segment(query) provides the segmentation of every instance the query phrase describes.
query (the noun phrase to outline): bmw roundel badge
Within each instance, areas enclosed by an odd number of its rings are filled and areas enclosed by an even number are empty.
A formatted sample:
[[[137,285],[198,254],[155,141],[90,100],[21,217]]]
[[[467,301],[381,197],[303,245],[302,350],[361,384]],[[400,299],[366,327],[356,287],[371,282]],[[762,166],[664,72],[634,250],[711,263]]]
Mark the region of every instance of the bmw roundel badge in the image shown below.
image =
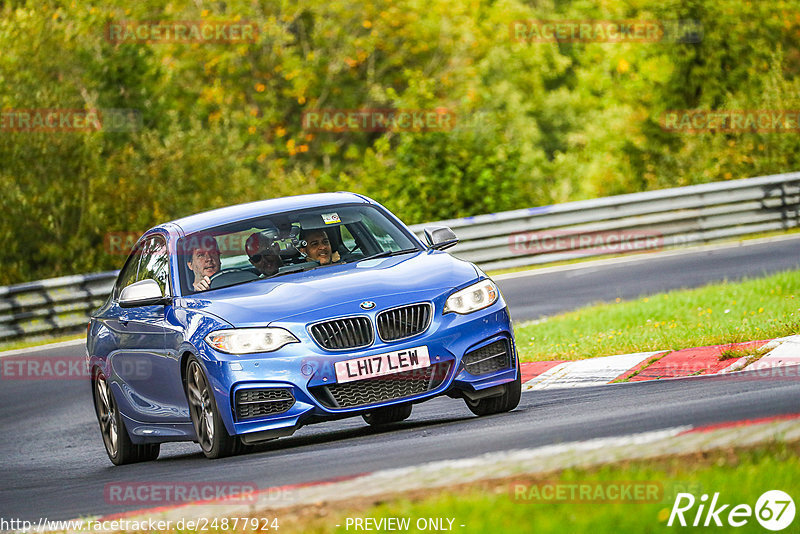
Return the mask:
[[[361,308],[365,310],[370,310],[374,308],[375,308],[376,304],[374,302],[370,301],[365,301],[360,304]]]

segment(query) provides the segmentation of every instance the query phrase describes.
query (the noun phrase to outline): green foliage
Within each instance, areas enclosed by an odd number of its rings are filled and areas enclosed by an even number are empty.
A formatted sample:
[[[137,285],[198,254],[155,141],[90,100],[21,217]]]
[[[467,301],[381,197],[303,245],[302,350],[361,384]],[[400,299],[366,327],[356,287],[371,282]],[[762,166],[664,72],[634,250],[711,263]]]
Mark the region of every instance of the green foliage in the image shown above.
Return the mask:
[[[135,109],[141,114],[141,127],[132,131],[16,132],[0,128],[1,242],[6,253],[1,261],[0,284],[120,267],[123,257],[103,251],[107,232],[140,232],[153,225],[194,212],[251,200],[320,191],[353,190],[374,197],[410,223],[457,217],[607,195],[796,170],[800,144],[795,133],[683,134],[666,132],[658,125],[663,111],[678,109],[800,109],[799,1],[743,2],[736,0],[627,0],[623,2],[559,2],[410,0],[261,2],[238,0],[209,3],[161,0],[94,5],[81,2],[27,0],[0,4],[0,103],[3,109]],[[530,19],[550,20],[695,19],[702,23],[703,37],[699,43],[524,43],[511,40],[510,22]],[[310,132],[301,124],[304,110],[361,109],[448,109],[456,114],[453,130],[430,132]],[[259,30],[256,42],[208,44],[190,43],[115,43],[105,37],[106,24],[119,20],[257,21]]]

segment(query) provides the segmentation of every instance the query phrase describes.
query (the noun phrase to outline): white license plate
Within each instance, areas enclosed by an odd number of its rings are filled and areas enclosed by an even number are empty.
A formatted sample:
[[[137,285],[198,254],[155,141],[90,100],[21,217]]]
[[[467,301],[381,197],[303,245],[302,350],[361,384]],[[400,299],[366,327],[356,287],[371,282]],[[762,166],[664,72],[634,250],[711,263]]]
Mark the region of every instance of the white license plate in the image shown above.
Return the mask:
[[[413,348],[381,354],[336,362],[335,367],[337,381],[341,383],[383,376],[409,370],[424,368],[430,366],[430,360],[427,345]]]

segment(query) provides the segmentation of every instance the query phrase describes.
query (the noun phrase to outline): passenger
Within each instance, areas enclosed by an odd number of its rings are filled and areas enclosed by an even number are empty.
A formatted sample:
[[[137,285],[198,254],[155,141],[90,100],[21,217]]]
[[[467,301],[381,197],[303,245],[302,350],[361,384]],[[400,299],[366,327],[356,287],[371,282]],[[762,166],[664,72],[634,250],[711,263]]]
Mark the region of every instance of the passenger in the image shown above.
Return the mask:
[[[338,252],[332,252],[330,241],[325,230],[309,230],[302,232],[300,237],[302,242],[306,244],[300,247],[300,252],[311,260],[316,261],[323,265],[334,263],[339,261],[340,257]]]
[[[273,233],[265,231],[261,232],[253,233],[247,240],[245,244],[245,250],[249,257],[250,261],[257,270],[262,274],[266,276],[272,276],[277,274],[283,262],[280,256],[280,246],[276,241]]]
[[[219,272],[221,266],[220,257],[220,252],[216,240],[212,238],[203,240],[201,245],[195,246],[191,249],[191,259],[187,264],[189,268],[194,274],[193,287],[195,291],[204,291],[209,289],[210,285],[210,277]]]

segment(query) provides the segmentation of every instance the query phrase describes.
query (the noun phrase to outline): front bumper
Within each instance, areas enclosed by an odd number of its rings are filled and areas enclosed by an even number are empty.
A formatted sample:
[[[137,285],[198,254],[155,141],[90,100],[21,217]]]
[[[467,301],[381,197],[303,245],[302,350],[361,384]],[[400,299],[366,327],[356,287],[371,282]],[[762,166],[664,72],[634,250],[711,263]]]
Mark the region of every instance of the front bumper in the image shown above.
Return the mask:
[[[272,323],[291,331],[301,340],[268,354],[231,355],[217,352],[205,345],[203,359],[221,415],[229,434],[241,435],[245,441],[252,442],[289,435],[304,424],[361,414],[374,408],[410,402],[420,402],[445,393],[458,397],[462,390],[466,395],[516,380],[517,358],[510,317],[501,297],[494,305],[469,315],[441,314],[441,306],[435,306],[434,317],[426,332],[398,342],[383,342],[377,335],[373,344],[367,347],[350,351],[327,351],[318,346],[306,331],[305,323]],[[427,347],[433,372],[425,376],[425,369],[377,378],[337,384],[335,362],[423,346]],[[285,399],[289,394],[294,400],[286,410],[279,413],[243,418],[234,401],[241,391],[280,390],[275,399]],[[492,355],[480,349],[497,347],[498,340],[507,347],[507,367],[495,370],[485,366],[466,366],[464,360],[465,354]],[[351,399],[361,386],[369,387],[373,394],[363,396],[364,402],[348,400],[348,406],[338,405],[337,399]],[[401,396],[386,399],[387,392]],[[249,393],[242,398],[255,398]]]

